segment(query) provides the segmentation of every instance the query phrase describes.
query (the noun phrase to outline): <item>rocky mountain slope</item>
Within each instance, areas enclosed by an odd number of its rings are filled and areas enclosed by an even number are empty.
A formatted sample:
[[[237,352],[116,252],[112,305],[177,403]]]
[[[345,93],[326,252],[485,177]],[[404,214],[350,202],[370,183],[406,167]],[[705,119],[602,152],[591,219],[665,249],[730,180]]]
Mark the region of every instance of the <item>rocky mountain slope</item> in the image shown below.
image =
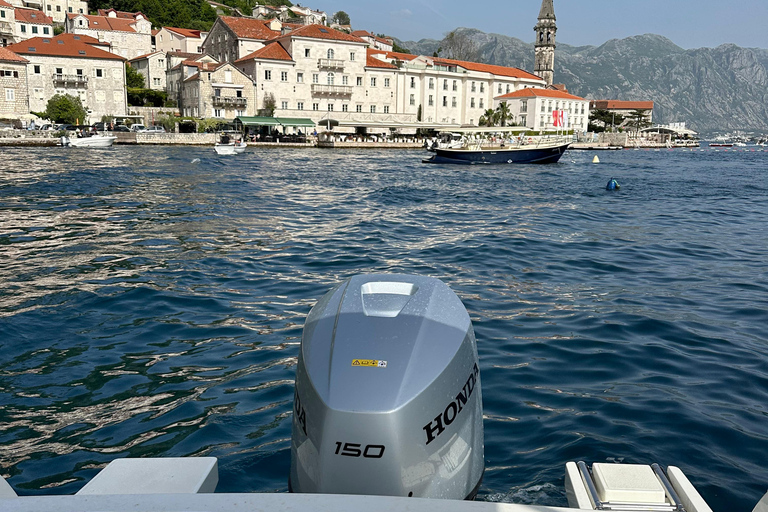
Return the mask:
[[[691,128],[704,134],[739,130],[768,132],[768,50],[743,48],[729,43],[715,48],[683,49],[662,36],[647,34],[619,40],[611,40],[598,47],[592,46],[575,47],[558,42],[555,60],[555,83],[565,83],[570,93],[590,99],[651,100],[655,103],[654,120],[659,123],[685,121]],[[475,29],[460,28],[459,32],[468,36],[477,44],[481,62],[522,68],[533,71],[533,44],[499,34],[488,34]],[[414,53],[430,55],[439,48],[439,40],[397,42]]]

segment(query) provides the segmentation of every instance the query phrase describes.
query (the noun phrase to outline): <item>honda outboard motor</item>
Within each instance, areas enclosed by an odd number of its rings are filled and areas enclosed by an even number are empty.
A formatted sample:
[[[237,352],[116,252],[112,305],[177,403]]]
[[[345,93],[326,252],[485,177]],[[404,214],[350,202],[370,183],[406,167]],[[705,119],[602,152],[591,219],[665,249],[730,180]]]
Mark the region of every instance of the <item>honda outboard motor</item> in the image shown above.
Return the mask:
[[[477,492],[484,472],[482,401],[476,342],[470,318],[459,298],[443,282],[426,276],[384,275],[357,275],[328,292],[312,309],[305,324],[296,374],[289,488],[292,492],[405,496],[451,499],[472,499]]]

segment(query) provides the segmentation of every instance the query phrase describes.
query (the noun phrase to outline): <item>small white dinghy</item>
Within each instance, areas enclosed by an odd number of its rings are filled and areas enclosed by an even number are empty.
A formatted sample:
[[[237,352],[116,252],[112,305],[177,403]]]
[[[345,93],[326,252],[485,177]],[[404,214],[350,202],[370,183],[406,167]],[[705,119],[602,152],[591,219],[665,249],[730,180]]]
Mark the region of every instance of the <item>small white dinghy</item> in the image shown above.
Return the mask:
[[[229,155],[240,154],[244,152],[248,144],[244,142],[233,142],[231,143],[216,143],[214,147],[216,153],[220,155]]]
[[[79,138],[61,137],[61,146],[92,148],[102,148],[111,147],[117,138],[116,136],[93,135],[93,136]]]

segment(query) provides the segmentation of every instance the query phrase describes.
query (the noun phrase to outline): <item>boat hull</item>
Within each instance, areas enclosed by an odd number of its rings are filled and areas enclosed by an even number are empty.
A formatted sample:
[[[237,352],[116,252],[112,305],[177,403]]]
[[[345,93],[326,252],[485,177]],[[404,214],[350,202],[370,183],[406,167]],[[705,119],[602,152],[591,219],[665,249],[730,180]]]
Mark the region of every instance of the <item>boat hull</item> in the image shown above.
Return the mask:
[[[105,136],[93,135],[95,136],[80,138],[67,138],[65,145],[69,145],[71,147],[96,148],[104,148],[112,146],[117,137],[111,136]]]
[[[557,163],[571,143],[562,143],[564,144],[530,147],[519,147],[471,150],[461,149],[437,149],[435,155],[428,159],[423,160],[424,163],[453,164],[540,164]]]
[[[214,147],[216,153],[220,155],[229,155],[240,154],[244,152],[247,146],[247,143],[232,143],[226,144],[216,143]]]

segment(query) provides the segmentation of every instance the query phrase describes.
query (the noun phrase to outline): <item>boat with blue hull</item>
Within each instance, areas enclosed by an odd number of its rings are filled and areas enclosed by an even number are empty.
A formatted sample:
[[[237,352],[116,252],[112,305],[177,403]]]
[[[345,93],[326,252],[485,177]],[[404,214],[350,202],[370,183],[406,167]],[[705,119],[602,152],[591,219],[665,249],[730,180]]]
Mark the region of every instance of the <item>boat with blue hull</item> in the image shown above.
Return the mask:
[[[509,128],[469,128],[463,130],[463,144],[459,147],[438,147],[434,149],[435,153],[432,157],[422,160],[423,163],[454,164],[545,164],[558,162],[573,140],[570,136],[560,134],[534,137],[527,137],[523,135],[525,128],[511,127]]]

